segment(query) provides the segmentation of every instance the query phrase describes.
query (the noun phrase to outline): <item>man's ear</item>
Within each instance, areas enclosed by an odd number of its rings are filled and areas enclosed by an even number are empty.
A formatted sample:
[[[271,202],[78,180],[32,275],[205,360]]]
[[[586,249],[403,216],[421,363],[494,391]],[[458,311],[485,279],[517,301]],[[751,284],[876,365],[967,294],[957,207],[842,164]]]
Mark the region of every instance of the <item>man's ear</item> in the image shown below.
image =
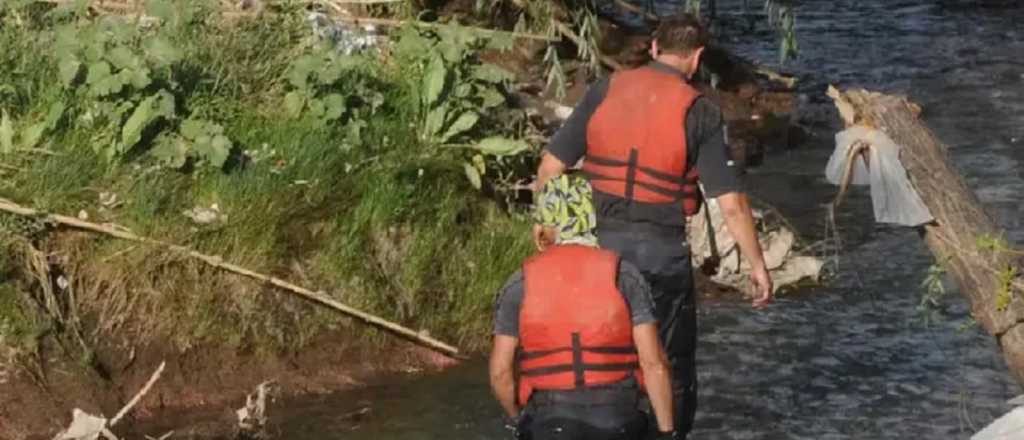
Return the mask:
[[[542,252],[546,249],[556,244],[556,239],[557,231],[553,228],[540,226],[535,224],[533,232],[535,245],[538,251]]]
[[[650,48],[650,55],[652,59],[657,58],[659,50],[658,49],[657,40],[652,38]]]
[[[703,46],[695,49],[693,56],[693,71],[696,71],[699,66],[702,55],[705,49]]]

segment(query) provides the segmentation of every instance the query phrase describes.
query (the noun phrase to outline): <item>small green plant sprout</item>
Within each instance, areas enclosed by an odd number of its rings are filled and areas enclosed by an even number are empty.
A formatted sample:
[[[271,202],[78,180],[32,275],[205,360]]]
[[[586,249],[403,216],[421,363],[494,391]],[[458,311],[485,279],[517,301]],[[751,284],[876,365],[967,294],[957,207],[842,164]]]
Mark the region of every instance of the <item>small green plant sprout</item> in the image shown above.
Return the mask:
[[[1005,311],[1008,306],[1012,302],[1014,286],[1019,275],[1018,268],[1008,265],[996,271],[997,278],[996,307],[998,311]],[[978,250],[992,253],[994,255],[1024,255],[1024,252],[1013,249],[1007,241],[1002,235],[994,236],[991,234],[983,234],[976,239],[976,246]]]
[[[940,263],[935,263],[929,267],[925,278],[920,285],[922,289],[921,299],[917,308],[922,320],[926,325],[938,321],[944,305],[943,299],[947,292],[944,283],[944,278],[946,274],[945,268]]]
[[[1019,274],[1016,267],[1009,266],[999,271],[998,275],[998,279],[996,301],[996,308],[1000,311],[1005,311],[1013,299],[1013,284]]]

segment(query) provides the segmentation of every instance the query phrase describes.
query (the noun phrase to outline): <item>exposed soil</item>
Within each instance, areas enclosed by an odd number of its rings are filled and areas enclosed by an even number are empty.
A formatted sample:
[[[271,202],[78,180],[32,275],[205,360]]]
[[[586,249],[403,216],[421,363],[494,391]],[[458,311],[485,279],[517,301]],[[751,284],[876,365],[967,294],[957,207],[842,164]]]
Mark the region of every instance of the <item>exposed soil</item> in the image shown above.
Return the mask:
[[[39,385],[30,375],[22,371],[9,378],[0,396],[0,438],[9,440],[32,439],[50,439],[70,422],[72,408],[79,408],[89,413],[111,417],[141,388],[162,360],[168,362],[161,378],[130,415],[117,426],[116,432],[133,432],[141,426],[160,426],[162,415],[175,414],[175,422],[188,427],[172,426],[178,438],[194,436],[229,436],[236,427],[234,410],[244,406],[246,395],[262,382],[273,380],[280,397],[334,392],[359,386],[382,374],[434,372],[457,362],[449,358],[404,342],[394,342],[385,348],[369,350],[342,334],[330,334],[296,352],[268,355],[220,349],[195,349],[183,353],[169,352],[161,346],[148,347],[133,354],[125,350],[101,350],[100,357],[110,371],[106,380],[94,370],[67,361],[55,361],[46,365],[45,387]],[[182,419],[182,413],[203,415],[201,424]],[[155,436],[162,433],[144,432]]]

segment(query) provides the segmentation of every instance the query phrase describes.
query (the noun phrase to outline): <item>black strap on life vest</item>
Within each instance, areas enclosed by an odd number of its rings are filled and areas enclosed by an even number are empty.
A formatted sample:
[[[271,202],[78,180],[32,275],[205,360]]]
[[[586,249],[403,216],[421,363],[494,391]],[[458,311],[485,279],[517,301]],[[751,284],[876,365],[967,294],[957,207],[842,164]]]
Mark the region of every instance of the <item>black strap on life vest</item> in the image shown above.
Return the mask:
[[[584,352],[608,354],[636,354],[635,346],[618,346],[586,347],[582,346],[579,333],[572,333],[572,346],[539,351],[521,352],[518,357],[520,361],[545,357],[557,353],[571,351],[573,356],[572,364],[560,364],[521,370],[519,374],[530,377],[555,374],[572,371],[574,375],[574,385],[578,388],[583,388],[585,384],[585,371],[634,371],[640,367],[638,362],[609,363],[593,364],[584,362],[583,357]]]
[[[597,173],[591,170],[584,172],[593,180],[614,180],[625,181],[626,185],[624,197],[632,200],[634,193],[634,187],[638,185],[650,191],[678,200],[697,193],[695,180],[679,176],[675,176],[649,167],[637,165],[639,151],[635,148],[631,148],[629,160],[625,161],[588,154],[585,160],[601,166],[610,167],[626,167],[626,179],[621,179]],[[681,189],[676,191],[658,185],[636,181],[636,174],[638,170],[658,180],[680,185]]]

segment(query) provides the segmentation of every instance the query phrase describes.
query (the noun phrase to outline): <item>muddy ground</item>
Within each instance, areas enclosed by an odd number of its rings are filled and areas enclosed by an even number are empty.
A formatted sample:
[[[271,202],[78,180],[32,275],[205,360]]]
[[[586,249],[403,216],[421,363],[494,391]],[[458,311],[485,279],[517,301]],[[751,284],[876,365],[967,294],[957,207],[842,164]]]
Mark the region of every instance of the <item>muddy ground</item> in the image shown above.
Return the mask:
[[[105,360],[106,373],[63,360],[54,360],[44,365],[45,384],[23,370],[10,377],[0,394],[0,440],[50,439],[70,422],[72,408],[79,408],[89,413],[111,417],[144,385],[161,361],[168,362],[161,378],[135,409],[114,431],[120,433],[132,433],[140,426],[162,426],[161,414],[201,409],[207,415],[206,422],[176,430],[176,438],[195,436],[230,436],[236,427],[234,410],[245,405],[245,397],[264,381],[274,381],[279,397],[337,392],[359,386],[382,374],[413,374],[434,372],[454,364],[454,360],[404,342],[395,342],[383,348],[368,349],[344,334],[325,335],[301,351],[274,355],[263,355],[241,351],[197,349],[182,353],[168,352],[160,347],[149,347],[134,353],[116,349],[101,350],[98,357]],[[144,432],[155,437],[162,433]]]

